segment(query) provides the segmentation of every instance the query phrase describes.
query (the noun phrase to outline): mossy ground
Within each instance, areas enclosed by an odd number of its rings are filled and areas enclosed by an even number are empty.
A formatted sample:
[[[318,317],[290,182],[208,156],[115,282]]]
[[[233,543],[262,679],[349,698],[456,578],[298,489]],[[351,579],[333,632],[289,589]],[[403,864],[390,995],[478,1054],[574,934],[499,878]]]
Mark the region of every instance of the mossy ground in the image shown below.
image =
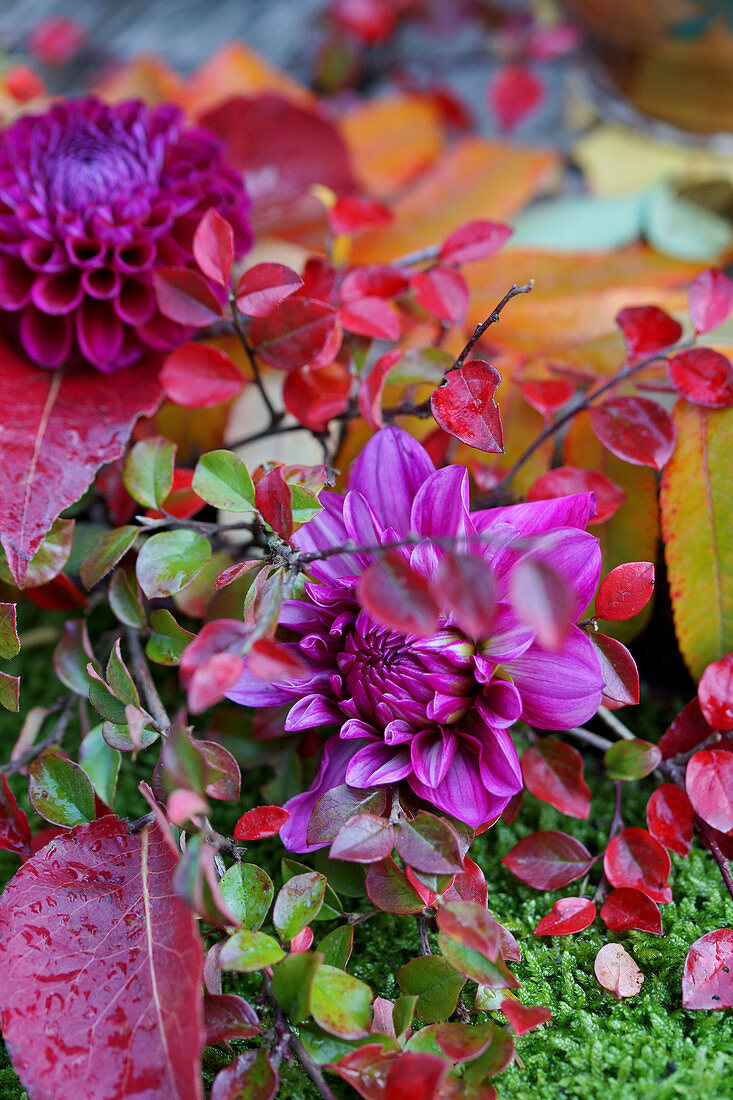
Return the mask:
[[[663,907],[664,938],[639,933],[613,938],[598,922],[583,933],[568,937],[533,939],[532,930],[560,894],[540,894],[516,881],[499,860],[521,836],[538,828],[565,828],[596,852],[604,844],[611,815],[611,788],[592,759],[587,768],[594,795],[590,822],[572,821],[528,795],[518,819],[510,827],[502,823],[476,840],[474,855],[486,873],[493,913],[514,932],[522,947],[522,961],[513,966],[525,1002],[551,1007],[553,1023],[518,1040],[518,1049],[525,1068],[512,1067],[496,1080],[500,1100],[674,1100],[728,1100],[733,1097],[733,1012],[689,1012],[681,1009],[680,982],[684,958],[691,942],[712,929],[733,925],[733,908],[711,857],[696,845],[686,860],[673,856],[673,903]],[[418,951],[414,919],[383,915],[358,926],[349,970],[385,997],[396,995],[395,971]],[[646,975],[642,990],[635,998],[621,1002],[599,987],[593,973],[594,956],[605,941],[618,938],[623,942]],[[27,650],[7,671],[22,672],[23,711],[53,698],[57,688],[48,672],[51,650],[42,646]],[[137,816],[146,810],[136,789],[138,779],[149,774],[154,757],[122,768],[116,808],[121,815]],[[300,1067],[284,1067],[280,1096],[285,1100],[312,1100],[318,1095]],[[624,792],[625,823],[644,825],[644,806],[653,783],[628,784]],[[0,1100],[19,1100],[25,1096],[0,1045]],[[17,716],[1,714],[0,745],[5,759],[19,728]],[[279,856],[275,841],[252,848],[250,859],[260,858],[275,875]],[[241,808],[218,805],[215,825],[230,829]],[[640,730],[658,724],[651,706],[628,718]],[[208,1051],[204,1065],[209,1082],[226,1059],[219,1051]],[[0,884],[18,869],[15,858],[0,852]],[[228,988],[251,992],[251,979],[230,976]],[[245,772],[245,805],[258,798]],[[347,1090],[331,1077],[333,1091],[346,1097]],[[16,778],[12,785],[21,798],[24,782]],[[579,893],[579,884],[572,884],[565,893]],[[64,619],[46,614],[45,622]]]

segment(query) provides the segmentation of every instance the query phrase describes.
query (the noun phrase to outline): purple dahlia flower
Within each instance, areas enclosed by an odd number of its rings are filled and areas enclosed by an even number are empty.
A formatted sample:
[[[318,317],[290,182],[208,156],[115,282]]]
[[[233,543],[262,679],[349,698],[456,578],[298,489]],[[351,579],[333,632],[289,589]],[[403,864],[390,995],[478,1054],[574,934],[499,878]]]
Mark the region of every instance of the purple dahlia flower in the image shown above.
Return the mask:
[[[315,802],[327,791],[343,783],[361,789],[404,781],[421,798],[474,827],[494,820],[523,785],[518,759],[508,729],[520,718],[540,728],[561,729],[583,723],[597,711],[604,683],[594,648],[585,633],[573,624],[558,651],[550,652],[537,643],[536,632],[518,617],[508,597],[512,571],[528,552],[538,556],[564,578],[573,596],[576,622],[594,594],[600,575],[601,555],[598,540],[583,529],[596,510],[592,493],[471,513],[467,469],[456,465],[437,470],[422,446],[404,431],[388,427],[372,438],[352,468],[347,494],[322,493],[323,511],[300,529],[294,540],[303,551],[328,550],[348,542],[364,547],[420,535],[427,541],[402,549],[414,570],[430,577],[448,548],[427,540],[450,539],[483,557],[494,576],[498,604],[490,635],[477,640],[462,634],[448,616],[434,637],[408,636],[383,627],[357,602],[355,587],[374,554],[348,553],[312,563],[305,599],[286,602],[279,621],[301,638],[291,645],[313,670],[309,679],[268,684],[246,672],[228,694],[233,701],[252,706],[293,704],[284,723],[288,732],[333,725],[339,729],[324,745],[320,769],[310,790],[286,803],[291,816],[280,834],[288,848],[307,851],[306,828]]]
[[[137,101],[111,106],[92,98],[55,104],[46,114],[22,117],[0,133],[0,316],[36,364],[52,369],[80,359],[107,373],[133,365],[148,348],[165,350],[180,342],[184,331],[158,313],[151,274],[157,266],[194,266],[192,240],[197,224],[211,206],[232,223],[239,254],[252,243],[247,217],[249,203],[239,174],[226,163],[219,140],[203,129],[187,127],[179,109],[169,104],[151,108]]]

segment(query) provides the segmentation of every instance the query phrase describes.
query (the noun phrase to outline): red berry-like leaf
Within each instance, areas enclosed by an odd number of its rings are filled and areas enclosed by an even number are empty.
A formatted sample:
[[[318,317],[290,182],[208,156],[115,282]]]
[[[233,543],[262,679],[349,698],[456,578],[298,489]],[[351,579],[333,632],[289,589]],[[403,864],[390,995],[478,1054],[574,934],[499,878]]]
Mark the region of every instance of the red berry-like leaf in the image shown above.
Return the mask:
[[[520,387],[523,395],[528,404],[546,418],[551,417],[553,413],[565,405],[575,392],[575,386],[568,379],[550,379],[534,381],[530,380],[520,381]]]
[[[285,265],[272,262],[263,262],[252,267],[243,273],[236,287],[236,305],[242,313],[253,318],[264,318],[270,315],[278,305],[297,291],[303,285],[303,281],[297,273]]]
[[[712,268],[702,272],[693,279],[689,288],[689,310],[692,323],[697,333],[705,333],[721,325],[729,316],[733,307],[733,281],[719,269]]]
[[[292,649],[270,638],[264,637],[254,642],[248,656],[247,663],[248,670],[257,678],[270,682],[282,679],[296,680],[311,677],[312,671]]]
[[[172,881],[177,859],[157,825],[130,836],[127,824],[109,814],[58,837],[24,865],[6,888],[0,903],[0,1022],[14,1067],[30,1096],[41,1097],[124,1095],[128,1087],[113,1084],[134,1081],[136,1090],[150,1100],[202,1100],[200,1056],[204,1039],[201,988],[203,950],[192,910],[175,892]],[[38,1015],[39,982],[43,991],[42,1027]],[[33,935],[29,935],[28,912],[34,912]]]
[[[537,642],[547,650],[554,652],[560,649],[572,624],[574,612],[573,594],[563,575],[539,558],[527,556],[516,565],[510,577],[510,594],[512,604],[520,619],[536,631]]]
[[[588,523],[599,524],[612,516],[626,500],[626,493],[618,485],[605,475],[597,471],[567,466],[563,466],[550,470],[538,478],[528,490],[527,499],[531,501],[549,499],[591,491],[595,492],[597,513]]]
[[[277,806],[260,806],[247,812],[241,816],[234,829],[234,839],[238,841],[255,840],[276,835],[289,818],[289,812]]]
[[[620,397],[607,400],[590,408],[590,422],[596,436],[610,452],[630,464],[650,466],[659,471],[663,468],[673,452],[676,439],[676,429],[669,415],[661,405],[646,398],[634,397]]]
[[[629,562],[621,565],[612,570],[601,582],[595,601],[595,616],[610,621],[626,620],[636,615],[646,606],[653,592],[655,580],[654,564],[647,562]]]
[[[599,658],[604,683],[603,704],[611,710],[626,705],[636,705],[639,701],[639,675],[634,659],[626,647],[616,640],[600,633],[589,635]]]
[[[592,924],[596,916],[596,906],[591,899],[576,897],[568,897],[555,902],[550,913],[546,914],[540,921],[534,930],[534,936],[549,936],[574,934],[583,931]]]
[[[490,632],[496,617],[495,577],[486,560],[476,554],[448,553],[440,560],[436,573],[431,583],[431,590],[434,598],[444,613],[452,616],[457,626],[472,639],[479,640]]]
[[[421,1053],[404,1052],[389,1071],[384,1094],[384,1100],[432,1100],[439,1095],[438,1089],[441,1082],[447,1074],[450,1064],[439,1056],[429,1053]]]
[[[519,63],[501,65],[489,83],[487,90],[488,103],[496,118],[499,129],[504,132],[512,131],[543,102],[545,95],[544,83],[532,70]]]
[[[714,730],[706,721],[701,710],[699,700],[696,696],[683,709],[660,739],[659,745],[665,760],[688,753],[713,734]]]
[[[685,1009],[708,1010],[733,1007],[733,929],[719,929],[705,934],[692,944],[685,961],[682,979],[682,1002]]]
[[[493,398],[495,391],[501,380],[501,375],[492,365],[481,360],[469,360],[459,370],[449,371],[443,383],[431,394],[431,407],[435,420],[444,431],[479,450],[491,453],[504,453],[503,434],[499,409]]]
[[[8,784],[4,774],[0,774],[0,849],[12,852],[20,856],[24,861],[31,855],[31,832],[25,812],[18,807],[16,799]]]
[[[284,299],[267,317],[255,319],[250,327],[250,340],[263,361],[276,369],[287,371],[314,364],[330,344],[335,329],[337,317],[335,309],[323,302],[296,297]]]
[[[331,230],[335,234],[352,234],[389,224],[394,219],[391,210],[381,203],[367,197],[349,195],[338,198],[328,214],[328,218]]]
[[[315,369],[302,369],[290,371],[286,376],[283,391],[283,402],[287,411],[306,427],[314,431],[321,432],[326,430],[331,419],[344,411],[348,403],[353,380],[347,368],[337,361],[326,366]]]
[[[191,342],[187,342],[180,345],[168,355],[160,375],[160,381],[168,398],[180,406],[191,408],[206,408],[215,406],[235,397],[245,385],[246,379],[228,355],[219,349],[210,345]]]
[[[623,309],[617,314],[616,321],[622,332],[630,355],[635,358],[644,357],[672,346],[678,342],[682,335],[682,326],[661,308],[656,306],[637,306]]]
[[[204,215],[195,232],[193,239],[193,252],[196,262],[203,273],[222,287],[227,287],[234,258],[234,241],[232,225],[212,208]]]
[[[703,717],[713,729],[722,730],[733,729],[733,652],[708,665],[701,678],[698,687],[698,697]]]
[[[358,41],[368,46],[386,41],[397,27],[397,10],[390,0],[336,0],[330,7],[329,15],[340,29],[355,37]]]
[[[390,551],[369,566],[360,579],[357,589],[357,596],[362,606],[382,624],[403,634],[413,633],[423,636],[430,636],[436,632],[438,621],[438,608],[430,592],[427,580],[412,569],[398,553]]]
[[[585,820],[589,817],[591,795],[583,776],[583,758],[576,749],[554,737],[541,737],[537,743],[526,749],[521,758],[522,774],[526,788],[534,795],[568,815]]]
[[[501,1002],[501,1010],[507,1018],[512,1029],[516,1035],[520,1036],[548,1022],[552,1017],[551,1010],[543,1006],[525,1006],[516,1000],[508,998]]]
[[[695,753],[687,765],[686,778],[686,790],[695,812],[706,822],[725,834],[733,829],[733,752],[721,749],[708,749]]]
[[[463,275],[453,267],[437,266],[413,276],[410,283],[416,300],[426,311],[447,324],[460,325],[465,319],[470,300],[470,292]]]
[[[691,403],[705,407],[714,408],[733,406],[733,365],[724,354],[709,348],[694,348],[683,351],[668,360],[667,370],[670,381],[677,391]]]
[[[343,304],[366,297],[376,297],[390,299],[404,295],[409,288],[409,275],[402,269],[386,265],[364,265],[352,269],[345,274],[340,285],[340,299]],[[319,297],[316,293],[311,297]]]
[[[160,268],[153,272],[154,287],[160,311],[169,319],[187,327],[205,327],[221,319],[222,315],[221,305],[204,278],[196,272],[185,268],[174,268]]]
[[[646,808],[647,825],[652,836],[670,850],[683,857],[687,855],[690,849],[694,833],[694,811],[686,792],[672,783],[664,783],[651,795]]]
[[[292,498],[292,489],[285,480],[283,466],[277,466],[262,477],[255,487],[255,503],[258,510],[267,524],[279,535],[287,541],[293,533]]]
[[[604,857],[604,871],[610,883],[618,887],[633,887],[645,893],[657,902],[668,903],[672,897],[671,890],[666,884],[671,868],[670,858],[664,847],[645,829],[633,827],[625,829],[608,843]]]
[[[647,932],[657,935],[663,935],[661,912],[656,902],[641,890],[629,887],[620,887],[611,892],[601,908],[600,917],[612,932],[625,932],[633,929]]]
[[[519,841],[502,860],[511,872],[522,881],[539,890],[557,889],[580,878],[588,871],[595,861],[586,848],[572,836],[552,829],[533,833]]]
[[[449,234],[441,246],[438,256],[440,262],[446,264],[460,264],[484,260],[494,255],[512,234],[511,227],[502,223],[485,220],[475,220],[464,224]]]
[[[244,998],[231,994],[216,994],[204,997],[204,1012],[206,1032],[206,1046],[213,1046],[236,1039],[251,1038],[261,1030],[256,1012]]]
[[[353,300],[339,310],[339,319],[344,329],[355,334],[375,339],[393,341],[400,337],[400,318],[394,306],[383,298],[373,296]]]
[[[359,382],[358,402],[359,410],[368,426],[375,430],[381,428],[384,423],[381,410],[382,396],[387,377],[392,369],[401,358],[402,353],[398,348],[382,355],[369,371],[365,378],[360,377]]]

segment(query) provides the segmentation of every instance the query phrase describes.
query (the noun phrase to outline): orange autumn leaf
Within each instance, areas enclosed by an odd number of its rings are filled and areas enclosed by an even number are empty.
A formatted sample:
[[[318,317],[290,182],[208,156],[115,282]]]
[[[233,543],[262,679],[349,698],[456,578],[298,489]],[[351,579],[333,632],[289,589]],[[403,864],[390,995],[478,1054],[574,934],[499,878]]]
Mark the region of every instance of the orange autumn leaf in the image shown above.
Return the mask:
[[[302,106],[312,106],[318,101],[309,90],[241,42],[234,41],[225,45],[219,50],[194,73],[185,88],[185,105],[191,117],[198,117],[217,105],[232,97],[240,95],[250,96],[268,92],[274,92]]]
[[[439,107],[422,96],[414,95],[402,95],[378,98],[361,104],[344,116],[337,124],[349,147],[357,176],[366,191],[380,198],[386,198],[412,180],[436,160],[442,150],[445,138]]]
[[[155,105],[166,102],[181,103],[184,97],[184,85],[177,73],[156,56],[143,54],[126,63],[101,80],[94,88],[95,94],[109,103],[118,103],[133,99],[139,99],[150,105]]]
[[[361,235],[355,242],[351,258],[354,263],[387,262],[405,254],[441,242],[451,232],[467,221],[484,218],[501,221],[513,217],[529,200],[552,184],[558,165],[557,154],[548,150],[523,149],[470,136],[454,144],[393,204],[394,221],[390,226]],[[466,266],[492,269],[495,257],[487,264]]]

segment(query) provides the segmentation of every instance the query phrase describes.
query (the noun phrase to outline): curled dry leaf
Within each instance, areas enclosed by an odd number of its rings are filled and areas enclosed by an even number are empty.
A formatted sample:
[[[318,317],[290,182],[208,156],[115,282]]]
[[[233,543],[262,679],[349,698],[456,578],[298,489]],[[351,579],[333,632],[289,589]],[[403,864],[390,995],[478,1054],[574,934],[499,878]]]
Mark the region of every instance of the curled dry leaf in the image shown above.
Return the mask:
[[[620,944],[610,943],[603,946],[597,954],[594,965],[594,972],[601,986],[613,993],[620,999],[635,996],[639,992],[644,981],[644,975],[634,960]]]

